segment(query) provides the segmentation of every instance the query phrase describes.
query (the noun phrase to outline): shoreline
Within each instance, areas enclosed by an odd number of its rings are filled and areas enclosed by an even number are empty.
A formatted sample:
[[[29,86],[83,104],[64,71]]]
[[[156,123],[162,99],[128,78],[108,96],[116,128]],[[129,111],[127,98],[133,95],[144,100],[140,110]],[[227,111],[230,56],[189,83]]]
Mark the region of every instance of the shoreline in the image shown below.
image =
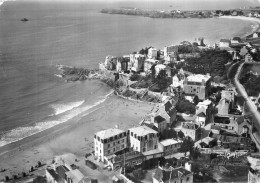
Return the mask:
[[[154,104],[150,104],[127,100],[113,94],[111,94],[104,103],[96,106],[89,111],[78,116],[77,116],[66,123],[61,124],[29,137],[27,137],[20,141],[15,142],[0,148],[0,163],[1,161],[0,169],[6,169],[6,171],[0,173],[0,180],[7,176],[23,172],[23,171],[28,172],[31,166],[36,165],[38,160],[49,165],[48,162],[56,156],[68,153],[72,153],[81,158],[87,153],[92,151],[92,142],[94,132],[119,125],[119,128],[127,130],[126,129],[134,125],[137,125],[140,120],[150,111]],[[140,109],[135,107],[140,105]],[[125,118],[121,118],[124,113]],[[66,142],[66,146],[64,146],[64,142]],[[76,138],[78,142],[75,143]]]
[[[230,19],[234,19],[248,21],[253,22],[257,24],[257,27],[255,28],[250,27],[252,28],[252,31],[249,33],[244,33],[244,34],[241,38],[245,39],[250,35],[254,33],[259,31],[260,29],[260,17],[259,19],[257,18],[252,17],[238,16],[222,16],[218,18]]]

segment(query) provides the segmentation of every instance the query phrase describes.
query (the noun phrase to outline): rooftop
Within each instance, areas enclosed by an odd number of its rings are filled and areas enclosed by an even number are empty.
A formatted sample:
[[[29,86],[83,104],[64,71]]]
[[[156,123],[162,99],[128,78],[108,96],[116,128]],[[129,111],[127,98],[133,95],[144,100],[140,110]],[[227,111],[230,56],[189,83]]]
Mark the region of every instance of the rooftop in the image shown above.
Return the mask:
[[[207,81],[212,77],[209,75],[204,75],[198,74],[194,74],[187,77],[187,79],[188,81],[193,82],[202,82],[204,79],[205,83]]]
[[[160,123],[166,120],[166,119],[159,115],[154,118],[154,122],[159,123]]]
[[[200,117],[206,117],[205,113],[204,112],[200,112],[197,116]]]
[[[207,99],[207,100],[202,101],[204,102],[200,102],[196,105],[206,105],[207,106],[211,104],[212,103],[211,100]]]
[[[195,130],[198,129],[199,126],[196,124],[192,122],[183,122],[182,127],[183,128],[187,129],[191,129]]]
[[[154,67],[157,68],[165,69],[166,67],[166,66],[162,64],[158,64]]]
[[[55,181],[59,182],[60,181],[60,177],[59,176],[55,171],[55,170],[47,168],[46,171],[48,171],[51,176],[52,176]]]
[[[122,133],[124,132],[126,132],[120,129],[114,128],[110,128],[112,129],[103,130],[96,133],[96,136],[100,137],[102,139],[106,139]]]
[[[228,39],[221,39],[220,42],[230,43],[230,40]]]
[[[167,146],[180,143],[181,141],[176,140],[172,139],[166,139],[162,141],[159,142],[164,146]]]
[[[158,132],[146,126],[137,126],[139,127],[134,127],[129,129],[129,131],[133,132],[134,133],[138,136],[144,136],[150,134],[158,134]]]
[[[163,170],[160,168],[156,169],[156,171],[154,177],[155,179],[159,181],[161,180],[165,183],[169,183],[171,179],[172,180],[183,177],[185,177],[190,174],[193,173],[189,171],[183,168],[184,167],[180,167],[178,168],[170,170],[172,171],[167,171]]]
[[[68,172],[66,172],[67,177],[71,179],[73,183],[77,183],[81,181],[84,177],[84,175],[77,169],[73,170],[72,170]]]

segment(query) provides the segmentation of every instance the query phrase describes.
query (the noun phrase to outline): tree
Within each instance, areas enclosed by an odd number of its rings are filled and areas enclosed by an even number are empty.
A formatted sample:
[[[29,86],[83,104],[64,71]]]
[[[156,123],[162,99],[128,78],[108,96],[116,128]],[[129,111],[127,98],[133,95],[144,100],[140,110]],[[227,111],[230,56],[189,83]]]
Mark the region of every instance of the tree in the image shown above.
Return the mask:
[[[191,156],[191,152],[194,145],[194,141],[189,137],[185,137],[182,143],[180,149],[179,147],[179,152],[185,153],[185,155],[186,157],[186,153],[189,152],[190,152],[190,156]]]
[[[197,95],[195,95],[193,101],[194,105],[197,105],[199,103],[199,99]]]
[[[181,139],[183,139],[185,137],[184,133],[180,130],[178,133],[178,137]]]
[[[194,160],[198,160],[197,159],[200,155],[201,154],[198,148],[192,148],[190,157]]]
[[[139,168],[140,169],[136,169],[133,171],[133,175],[136,179],[140,180],[144,178],[144,174],[145,175],[143,170]]]

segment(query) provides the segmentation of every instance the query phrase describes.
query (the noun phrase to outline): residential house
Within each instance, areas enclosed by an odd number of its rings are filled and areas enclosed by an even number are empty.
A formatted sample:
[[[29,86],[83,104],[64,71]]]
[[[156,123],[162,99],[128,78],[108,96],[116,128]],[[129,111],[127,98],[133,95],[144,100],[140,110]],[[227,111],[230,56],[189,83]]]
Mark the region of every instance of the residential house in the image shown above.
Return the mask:
[[[139,54],[130,54],[130,67],[132,71],[137,72],[143,71],[144,67],[145,55]]]
[[[148,49],[148,55],[147,55],[149,59],[157,59],[157,49],[152,47]]]
[[[165,170],[159,167],[160,168],[157,168],[153,177],[153,183],[193,183],[193,174],[191,171],[186,169],[187,168],[180,167],[173,169],[175,168],[170,167],[169,170]]]
[[[172,158],[172,155],[178,152],[179,147],[180,148],[182,141],[178,140],[170,139],[166,139],[162,141],[160,141],[160,147],[161,145],[164,153],[164,158]]]
[[[231,45],[231,41],[228,39],[221,39],[219,43],[219,47],[230,47]]]
[[[152,116],[161,115],[162,117],[166,119],[166,122],[169,124],[166,126],[171,127],[173,125],[176,119],[177,111],[175,107],[176,103],[178,102],[178,98],[176,96],[175,99],[167,100],[164,103],[156,105],[152,111],[150,115]]]
[[[152,66],[157,64],[159,61],[154,59],[149,59],[149,58],[145,60],[144,63],[144,72],[148,72],[146,73],[151,72],[151,70]]]
[[[109,55],[107,56],[106,56],[104,64],[106,69],[109,70],[116,70],[117,64],[117,57],[116,57]]]
[[[122,72],[120,71],[124,72],[129,70],[128,66],[130,61],[130,58],[126,56],[121,57],[117,58],[116,71],[118,72]]]
[[[162,64],[157,64],[155,67],[155,75],[157,76],[161,70],[165,70],[166,68],[166,66]]]
[[[158,149],[159,135],[160,134],[156,131],[144,125],[145,126],[141,126],[130,128],[128,131],[129,141],[130,145],[133,149],[134,150],[140,152],[145,152],[153,150]]]
[[[221,116],[227,116],[230,112],[231,107],[233,102],[230,98],[230,100],[225,98],[224,98],[220,99],[220,100],[217,106],[216,107],[218,110],[218,115]]]
[[[56,172],[54,169],[48,168],[46,170],[46,175],[45,173],[47,182],[52,183],[62,183],[64,182]]]
[[[245,62],[253,62],[253,56],[252,58],[251,54],[247,53],[245,56]]]
[[[169,56],[170,55],[177,55],[178,53],[178,46],[170,45],[172,46],[165,46],[164,49],[164,56],[165,58]]]
[[[221,146],[225,148],[229,148],[231,151],[240,150],[249,150],[251,149],[251,145],[252,141],[250,138],[238,136],[224,135],[213,134],[212,137],[214,138],[221,143]]]
[[[101,161],[104,161],[104,157],[115,153],[124,150],[127,146],[127,135],[125,131],[116,128],[112,128],[110,129],[104,130],[97,132],[94,136],[94,153],[97,158]]]
[[[196,120],[194,120],[202,126],[200,127],[203,127],[210,122],[212,114],[213,105],[211,101],[207,99],[208,100],[202,101],[204,102],[199,102],[196,106]]]
[[[231,39],[231,44],[237,44],[241,43],[241,38],[239,37],[233,37],[233,39]]]
[[[183,87],[185,94],[192,95],[197,95],[200,101],[201,100],[206,100],[204,99],[208,96],[208,92],[210,88],[211,80],[211,76],[209,75],[205,75],[197,74],[195,75],[191,75],[184,79]]]
[[[204,139],[198,140],[198,141],[194,143],[194,147],[201,149],[202,148],[210,148],[216,145],[216,139],[208,136],[209,137],[202,138]]]
[[[84,177],[84,175],[77,169],[73,169],[75,170],[71,170],[65,173],[66,177],[67,183],[83,183]]]
[[[242,116],[220,116],[216,115],[214,118],[213,126],[214,125],[219,126],[224,130],[233,133],[240,134],[244,131],[242,125],[241,127],[242,122],[244,126],[245,125],[244,121],[244,117]]]
[[[111,170],[118,170],[119,168],[126,167],[133,167],[135,165],[141,165],[144,160],[144,156],[141,152],[135,151],[130,151],[125,153],[116,155],[114,154],[108,157],[107,158],[108,165],[113,169]]]
[[[184,134],[185,136],[189,136],[193,141],[197,141],[199,138],[201,134],[200,135],[200,131],[201,133],[199,125],[195,124],[197,123],[189,122],[182,122],[181,130]]]
[[[167,129],[168,125],[168,124],[165,118],[164,119],[161,115],[157,115],[155,116],[151,116],[151,120],[150,121],[144,120],[142,121],[140,125],[144,125],[158,132],[160,133],[158,134],[161,134]]]

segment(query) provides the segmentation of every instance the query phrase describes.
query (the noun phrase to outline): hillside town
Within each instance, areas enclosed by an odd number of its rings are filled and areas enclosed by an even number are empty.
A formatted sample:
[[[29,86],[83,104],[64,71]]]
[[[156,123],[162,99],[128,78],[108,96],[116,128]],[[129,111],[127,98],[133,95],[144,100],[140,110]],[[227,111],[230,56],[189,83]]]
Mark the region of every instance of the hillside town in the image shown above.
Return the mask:
[[[99,74],[103,76],[105,82],[114,88],[115,94],[126,100],[150,103],[154,108],[132,127],[126,130],[117,125],[100,131],[93,132],[93,152],[87,152],[82,164],[74,157],[63,156],[53,159],[52,166],[43,169],[45,175],[27,182],[75,183],[100,182],[97,175],[102,174],[111,178],[106,182],[119,183],[123,182],[134,183],[141,182],[164,183],[223,182],[241,182],[255,183],[260,182],[260,156],[259,152],[260,144],[259,138],[260,122],[260,92],[259,88],[260,82],[260,51],[257,43],[260,33],[256,32],[246,38],[235,37],[231,39],[222,39],[217,43],[211,46],[204,43],[204,37],[197,38],[192,42],[184,41],[178,45],[168,45],[161,49],[150,46],[124,56],[106,56],[105,61],[99,64]],[[7,177],[5,182],[11,182],[11,178]],[[42,166],[40,161],[38,167]]]

